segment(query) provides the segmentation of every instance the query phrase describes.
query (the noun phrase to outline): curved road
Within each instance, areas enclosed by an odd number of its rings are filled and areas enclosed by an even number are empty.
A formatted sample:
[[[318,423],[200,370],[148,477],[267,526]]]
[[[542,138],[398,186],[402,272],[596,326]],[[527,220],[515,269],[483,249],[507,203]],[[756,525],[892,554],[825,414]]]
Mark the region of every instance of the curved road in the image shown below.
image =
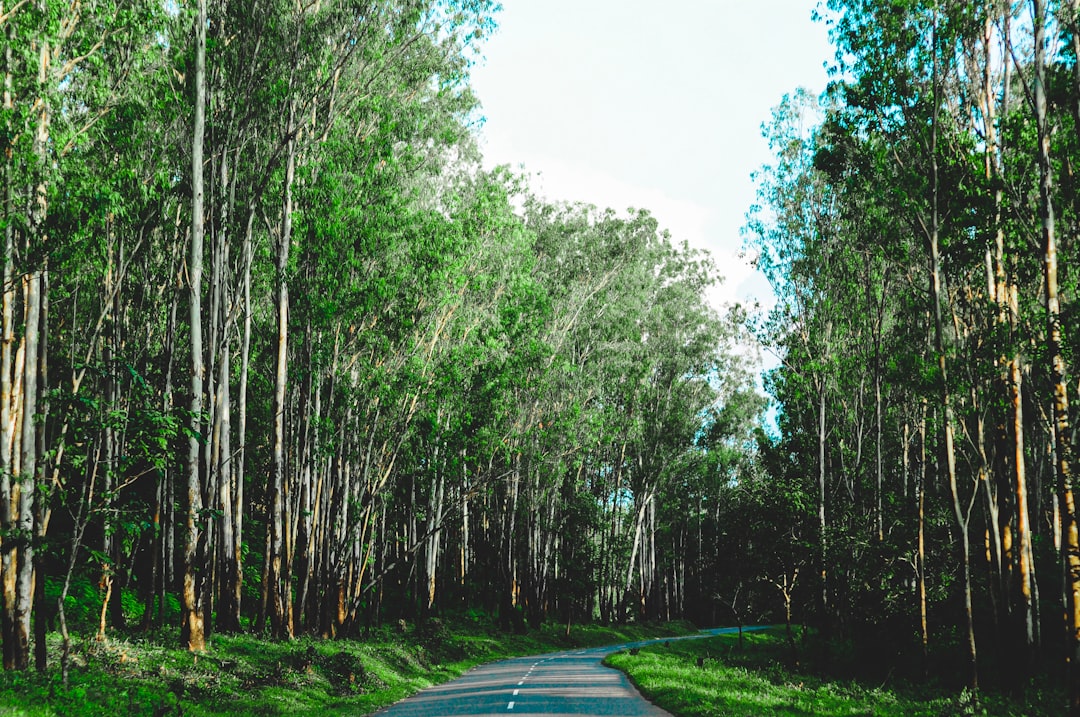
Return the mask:
[[[425,690],[375,714],[381,717],[435,717],[491,715],[555,715],[562,717],[601,715],[632,717],[670,715],[643,698],[622,672],[601,665],[603,657],[618,651],[671,640],[691,639],[733,632],[739,628],[719,628],[688,636],[561,652],[531,657],[516,658],[476,667],[458,679]],[[762,629],[757,626],[743,630]]]

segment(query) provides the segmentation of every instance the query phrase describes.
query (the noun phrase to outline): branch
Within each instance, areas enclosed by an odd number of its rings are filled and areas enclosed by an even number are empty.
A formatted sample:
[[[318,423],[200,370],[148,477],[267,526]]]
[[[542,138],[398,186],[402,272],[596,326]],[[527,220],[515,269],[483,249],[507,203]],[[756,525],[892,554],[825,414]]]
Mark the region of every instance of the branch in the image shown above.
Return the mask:
[[[81,63],[92,55],[104,45],[106,39],[112,35],[120,32],[118,31],[106,35],[100,39],[83,55],[68,60],[63,66],[60,73],[61,78],[69,74]]]
[[[97,113],[81,128],[75,132],[61,150],[59,155],[64,158],[74,147],[77,139],[90,130],[93,126],[110,112],[112,108],[107,105]]]
[[[4,24],[24,5],[29,1],[27,0],[21,0],[13,6],[7,13],[0,15],[0,25]]]

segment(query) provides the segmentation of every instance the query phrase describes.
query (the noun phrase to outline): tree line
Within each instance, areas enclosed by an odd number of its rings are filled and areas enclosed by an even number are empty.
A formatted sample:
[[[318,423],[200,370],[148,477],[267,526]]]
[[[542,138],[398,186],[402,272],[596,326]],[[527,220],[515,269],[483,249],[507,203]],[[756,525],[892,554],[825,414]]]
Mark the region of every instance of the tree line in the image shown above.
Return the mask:
[[[0,561],[3,661],[7,669],[46,668],[46,631],[60,630],[64,670],[70,661],[71,629],[179,628],[182,644],[200,651],[213,630],[340,636],[385,619],[417,619],[446,610],[485,609],[516,630],[546,620],[624,620],[714,613],[717,489],[745,467],[750,426],[762,406],[732,350],[738,317],[721,317],[705,300],[716,270],[708,256],[672,240],[646,211],[623,213],[542,201],[509,170],[481,171],[475,141],[480,112],[467,78],[498,9],[491,0],[104,0],[70,3],[0,2],[3,49],[3,285],[0,336]],[[68,626],[74,613],[94,618]]]
[[[746,239],[778,295],[777,305],[758,324],[759,334],[781,359],[768,381],[779,405],[779,437],[762,443],[762,478],[746,491],[759,497],[783,492],[784,511],[757,519],[777,536],[761,547],[794,587],[795,608],[827,633],[853,642],[857,654],[921,674],[941,673],[942,659],[965,664],[962,683],[974,692],[989,680],[1021,689],[1041,673],[1068,685],[1070,714],[1080,714],[1080,551],[1074,490],[1076,455],[1075,403],[1077,344],[1075,303],[1078,217],[1076,165],[1080,152],[1080,8],[1077,3],[831,0],[820,11],[836,49],[832,83],[820,99],[798,92],[784,99],[765,129],[776,159],[758,175],[759,201],[748,216]]]

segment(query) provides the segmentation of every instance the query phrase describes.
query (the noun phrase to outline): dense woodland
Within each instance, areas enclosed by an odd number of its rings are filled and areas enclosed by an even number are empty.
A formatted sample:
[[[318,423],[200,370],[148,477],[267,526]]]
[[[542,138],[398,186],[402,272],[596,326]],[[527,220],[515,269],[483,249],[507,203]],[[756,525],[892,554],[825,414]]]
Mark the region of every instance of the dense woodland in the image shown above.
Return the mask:
[[[737,476],[761,401],[734,354],[738,317],[721,317],[705,300],[716,273],[709,257],[672,240],[644,210],[622,213],[541,201],[513,172],[481,170],[476,145],[480,113],[467,76],[498,9],[488,0],[251,0],[43,2],[0,3],[4,53],[3,282],[0,354],[0,500],[4,666],[16,669],[68,660],[73,629],[94,634],[171,625],[180,643],[200,651],[211,632],[250,630],[281,638],[305,634],[345,637],[379,621],[419,620],[446,610],[484,612],[515,631],[545,621],[714,618],[719,487]],[[45,636],[53,628],[64,635],[62,655],[48,655]],[[69,626],[71,614],[97,616]]]
[[[1072,714],[1080,713],[1080,556],[1073,485],[1077,459],[1076,362],[1080,360],[1075,299],[1080,261],[1080,3],[830,0],[822,10],[836,48],[834,82],[821,99],[793,93],[779,107],[765,129],[777,159],[758,175],[759,197],[745,236],[780,298],[774,310],[759,322],[760,333],[782,360],[768,380],[779,402],[781,438],[760,454],[767,477],[756,490],[781,496],[795,518],[787,533],[758,531],[782,542],[774,568],[792,584],[798,574],[796,609],[828,633],[845,637],[867,661],[898,665],[939,675],[952,671],[973,691],[988,683],[1019,688],[1035,675],[1066,681]]]
[[[0,556],[3,662],[9,670],[69,661],[73,634],[171,628],[180,644],[201,651],[212,631],[347,637],[382,621],[420,621],[443,613],[492,615],[508,631],[542,623],[686,618],[705,624],[772,620],[799,623],[888,674],[933,675],[961,686],[1068,684],[1072,714],[1080,714],[1080,541],[1072,484],[1078,436],[1069,406],[1080,346],[1073,330],[1080,229],[1080,3],[834,0],[818,8],[836,47],[832,85],[820,99],[799,91],[784,99],[764,128],[776,160],[756,175],[760,201],[749,211],[744,240],[778,296],[771,310],[717,312],[706,299],[717,274],[710,257],[668,236],[648,213],[545,202],[512,170],[483,171],[476,143],[483,114],[468,82],[499,9],[491,0],[104,0],[68,3],[0,1],[3,42],[3,288],[0,306]],[[766,379],[776,423],[767,421],[744,345],[747,331],[779,360]],[[46,650],[50,630],[62,633],[61,655]]]

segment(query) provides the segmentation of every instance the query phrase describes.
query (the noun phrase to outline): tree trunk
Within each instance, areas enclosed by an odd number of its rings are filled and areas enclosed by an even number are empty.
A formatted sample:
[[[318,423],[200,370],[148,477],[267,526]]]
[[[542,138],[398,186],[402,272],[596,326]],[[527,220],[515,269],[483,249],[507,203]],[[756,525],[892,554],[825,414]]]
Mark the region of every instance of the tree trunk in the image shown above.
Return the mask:
[[[200,545],[200,525],[202,511],[200,445],[202,433],[203,393],[202,288],[204,222],[204,188],[203,157],[206,93],[205,62],[206,38],[206,0],[198,0],[195,34],[194,119],[192,137],[192,207],[189,267],[189,297],[191,344],[191,434],[188,442],[186,515],[184,539],[184,568],[182,598],[183,627],[181,640],[190,651],[205,651],[204,617],[202,611],[200,585],[205,567],[202,563]]]
[[[19,482],[18,513],[15,528],[19,531],[15,594],[13,662],[14,669],[22,670],[28,668],[30,657],[29,648],[33,599],[34,541],[35,530],[33,516],[37,470],[37,426],[34,418],[37,412],[39,360],[38,356],[41,302],[41,271],[35,268],[24,281],[25,327],[24,379],[20,470],[16,477]]]
[[[927,406],[924,400],[922,407],[922,416],[919,428],[920,450],[920,465],[917,479],[918,507],[917,570],[919,613],[920,633],[922,653],[922,665],[924,677],[929,677],[929,640],[927,612],[926,562],[925,537],[925,503],[926,493],[925,489],[928,471],[926,444],[927,432]]]
[[[242,555],[243,537],[243,522],[245,506],[244,487],[246,450],[248,381],[252,327],[251,272],[253,257],[253,225],[255,217],[255,207],[250,205],[246,222],[243,246],[243,277],[242,281],[243,301],[242,305],[243,327],[239,384],[237,437],[238,443],[234,474],[235,545],[232,558],[237,579],[234,587],[236,594],[234,599],[237,606],[241,605],[243,573]]]
[[[288,127],[286,176],[284,186],[282,226],[279,233],[276,259],[277,267],[277,338],[274,403],[274,437],[272,474],[271,557],[270,584],[272,629],[277,637],[293,637],[291,587],[291,571],[286,554],[286,527],[290,519],[285,514],[286,480],[285,423],[287,378],[289,296],[286,278],[291,240],[292,220],[292,185],[295,174],[296,143],[294,138],[295,102],[290,100]]]
[[[4,536],[14,536],[13,489],[12,476],[15,470],[13,448],[17,398],[13,381],[16,371],[14,315],[15,298],[14,262],[15,224],[11,216],[14,211],[13,158],[9,155],[5,158],[3,272],[2,301],[2,325],[0,339],[0,530]],[[13,667],[15,588],[15,562],[18,551],[11,545],[2,545],[0,552],[0,580],[2,584],[2,615],[0,619],[0,640],[3,650],[3,665],[6,670]],[[13,111],[12,48],[15,42],[14,23],[8,22],[4,52],[5,63],[3,107],[9,118]],[[14,543],[13,537],[1,537],[0,543]],[[10,136],[13,130],[8,118],[6,129]]]
[[[942,289],[941,262],[939,250],[939,174],[937,152],[939,113],[939,93],[937,35],[937,18],[935,9],[933,37],[933,111],[931,131],[931,218],[929,233],[931,300],[934,319],[934,335],[939,373],[938,379],[944,422],[944,446],[947,475],[955,518],[961,534],[962,580],[964,587],[964,598],[969,669],[968,687],[974,691],[978,691],[977,654],[976,650],[970,569],[970,547],[967,521],[959,493],[954,442],[954,415],[949,387],[942,315]]]
[[[830,621],[829,614],[830,604],[829,600],[827,562],[828,558],[827,545],[826,501],[826,395],[824,383],[824,377],[821,377],[818,394],[818,430],[817,434],[818,450],[818,513],[820,576],[821,583],[820,590],[820,598],[821,616],[824,626],[828,631]]]
[[[1056,461],[1055,468],[1062,523],[1062,557],[1064,564],[1064,583],[1067,675],[1069,715],[1080,715],[1080,534],[1072,486],[1073,446],[1069,427],[1068,374],[1062,348],[1054,210],[1052,198],[1052,170],[1050,154],[1050,132],[1045,84],[1045,34],[1046,8],[1043,0],[1032,0],[1035,54],[1034,102],[1038,139],[1038,161],[1040,180],[1040,217],[1042,226],[1044,279],[1047,316],[1047,341],[1046,354],[1050,361],[1051,376],[1054,389],[1053,414],[1054,427],[1053,436]]]
[[[16,407],[20,446],[18,469],[12,471],[14,486],[13,526],[16,532],[14,566],[14,603],[10,611],[11,627],[10,665],[19,671],[29,668],[31,623],[34,594],[33,583],[35,537],[34,507],[37,477],[37,426],[39,359],[42,305],[42,266],[32,266],[22,280],[23,292],[22,384],[21,405]],[[34,153],[42,167],[46,166],[49,137],[49,109],[45,89],[50,57],[50,43],[42,41],[39,59],[39,95],[35,103],[37,125],[33,141]],[[46,180],[42,176],[35,185],[31,216],[31,229],[26,247],[27,253],[42,251],[47,244],[46,223],[48,206]],[[5,635],[5,650],[9,635]]]
[[[1028,668],[1035,644],[1035,627],[1033,593],[1034,571],[1033,554],[1027,495],[1026,474],[1022,397],[1022,378],[1018,358],[1014,355],[1009,363],[1010,373],[1012,428],[1014,455],[1015,487],[1017,521],[1018,555],[1022,616],[1022,626],[1025,650],[1024,663]],[[1012,286],[1013,302],[1016,297],[1016,287]]]

